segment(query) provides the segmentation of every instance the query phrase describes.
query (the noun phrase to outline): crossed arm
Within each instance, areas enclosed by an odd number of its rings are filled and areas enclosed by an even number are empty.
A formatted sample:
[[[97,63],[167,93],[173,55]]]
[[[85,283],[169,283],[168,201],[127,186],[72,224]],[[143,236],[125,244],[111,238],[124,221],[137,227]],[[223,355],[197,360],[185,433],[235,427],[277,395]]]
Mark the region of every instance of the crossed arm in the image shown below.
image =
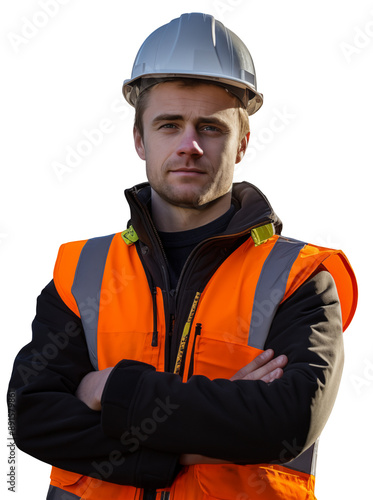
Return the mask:
[[[236,374],[231,377],[230,381],[241,380],[262,380],[263,382],[270,383],[279,378],[283,375],[283,369],[287,363],[287,358],[284,354],[274,358],[274,351],[271,349],[267,349],[251,362],[239,370]],[[110,367],[100,371],[92,371],[85,376],[80,383],[76,392],[76,396],[90,408],[97,411],[101,411],[101,401],[103,392],[108,378],[114,367]]]
[[[242,368],[231,377],[230,381],[241,380],[260,380],[269,384],[283,375],[283,369],[287,363],[287,358],[284,354],[274,358],[274,351],[271,349],[267,349],[248,364]],[[90,408],[97,411],[101,411],[101,401],[106,382],[113,368],[113,367],[98,371],[94,371],[87,374],[80,383],[76,392],[76,396]],[[182,454],[179,461],[183,465],[191,465],[199,463],[225,463],[225,460],[216,459],[198,454]]]

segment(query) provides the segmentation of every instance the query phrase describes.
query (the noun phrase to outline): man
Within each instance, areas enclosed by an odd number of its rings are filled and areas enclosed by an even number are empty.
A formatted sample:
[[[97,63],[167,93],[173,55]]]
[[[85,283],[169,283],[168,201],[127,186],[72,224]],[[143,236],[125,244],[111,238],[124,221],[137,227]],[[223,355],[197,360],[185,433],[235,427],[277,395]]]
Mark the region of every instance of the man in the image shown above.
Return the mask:
[[[148,182],[125,191],[131,210],[131,223],[123,233],[62,245],[57,259],[53,280],[41,293],[33,326],[33,339],[17,356],[9,389],[17,394],[16,442],[21,449],[53,465],[48,499],[245,499],[314,498],[314,447],[335,401],[343,364],[342,329],[347,327],[354,313],[357,297],[356,282],[346,257],[339,251],[321,248],[280,236],[281,224],[264,195],[248,182],[232,186],[234,166],[243,159],[249,138],[248,117],[260,108],[263,97],[257,92],[254,67],[248,50],[232,32],[206,14],[183,15],[150,35],[138,53],[130,80],[124,82],[124,96],[136,109],[134,140],[138,156],[145,161]]]

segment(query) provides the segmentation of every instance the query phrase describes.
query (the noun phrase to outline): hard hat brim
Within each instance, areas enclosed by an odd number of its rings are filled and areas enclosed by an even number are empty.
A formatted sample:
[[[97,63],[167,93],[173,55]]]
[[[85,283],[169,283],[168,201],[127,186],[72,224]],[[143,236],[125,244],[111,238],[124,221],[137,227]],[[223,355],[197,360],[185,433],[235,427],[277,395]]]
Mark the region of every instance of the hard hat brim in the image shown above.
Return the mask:
[[[214,83],[225,88],[239,99],[248,112],[248,115],[252,115],[258,111],[263,104],[263,95],[257,91],[254,87],[243,81],[232,77],[228,79],[218,75],[198,73],[168,73],[145,74],[131,79],[124,80],[122,90],[124,97],[129,104],[134,107],[139,96],[143,91],[157,84],[180,79],[191,78],[207,82]]]

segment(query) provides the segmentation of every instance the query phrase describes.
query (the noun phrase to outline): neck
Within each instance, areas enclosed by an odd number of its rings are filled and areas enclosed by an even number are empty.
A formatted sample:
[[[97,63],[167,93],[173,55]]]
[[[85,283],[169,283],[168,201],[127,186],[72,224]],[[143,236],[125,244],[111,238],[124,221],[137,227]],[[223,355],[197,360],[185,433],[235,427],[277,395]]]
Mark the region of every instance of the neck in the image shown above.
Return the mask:
[[[205,225],[218,218],[228,211],[231,205],[231,191],[202,207],[183,207],[170,204],[161,198],[157,193],[152,190],[152,196],[151,200],[152,206],[152,215],[153,221],[157,229],[164,232],[177,232],[189,230]]]

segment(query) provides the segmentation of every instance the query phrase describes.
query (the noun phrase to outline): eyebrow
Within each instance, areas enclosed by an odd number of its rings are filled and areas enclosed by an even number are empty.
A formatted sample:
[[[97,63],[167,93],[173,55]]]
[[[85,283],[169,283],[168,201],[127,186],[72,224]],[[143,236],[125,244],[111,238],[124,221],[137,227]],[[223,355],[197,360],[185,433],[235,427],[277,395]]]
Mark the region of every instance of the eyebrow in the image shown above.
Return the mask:
[[[154,124],[158,123],[162,121],[176,121],[183,120],[183,116],[182,115],[172,114],[162,114],[157,116],[152,120],[152,124]]]
[[[175,114],[169,114],[165,113],[157,116],[152,120],[152,125],[155,125],[160,122],[165,121],[183,121],[184,119],[183,115]],[[217,125],[221,127],[227,127],[230,125],[225,121],[215,117],[205,117],[201,116],[196,120],[200,123]]]

